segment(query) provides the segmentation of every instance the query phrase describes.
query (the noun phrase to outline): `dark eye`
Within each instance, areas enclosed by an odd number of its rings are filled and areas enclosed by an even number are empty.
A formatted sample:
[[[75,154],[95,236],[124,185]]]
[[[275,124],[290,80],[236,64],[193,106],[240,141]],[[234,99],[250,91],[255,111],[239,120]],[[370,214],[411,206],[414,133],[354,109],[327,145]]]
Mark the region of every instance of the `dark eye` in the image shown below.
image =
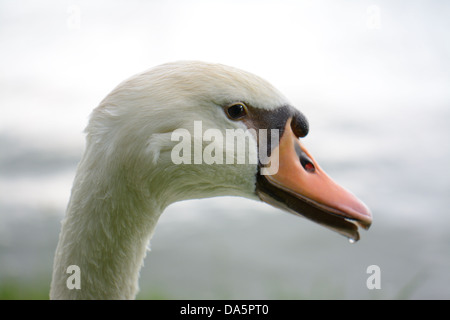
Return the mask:
[[[232,105],[226,109],[226,112],[229,118],[233,120],[239,119],[243,117],[247,114],[247,109],[245,105],[241,103],[236,104]]]

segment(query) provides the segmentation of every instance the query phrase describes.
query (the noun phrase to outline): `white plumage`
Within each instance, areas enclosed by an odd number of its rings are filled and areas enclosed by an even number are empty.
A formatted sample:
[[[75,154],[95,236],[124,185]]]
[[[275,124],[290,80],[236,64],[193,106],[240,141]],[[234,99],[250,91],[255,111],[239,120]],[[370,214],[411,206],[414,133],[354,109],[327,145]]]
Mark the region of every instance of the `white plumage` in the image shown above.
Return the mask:
[[[171,133],[178,128],[192,129],[194,120],[201,120],[205,129],[245,128],[241,123],[230,121],[218,106],[231,101],[246,101],[259,108],[267,109],[287,103],[286,99],[267,82],[251,74],[223,65],[187,61],[162,65],[128,79],[113,90],[93,112],[86,130],[87,136],[86,150],[78,168],[55,256],[51,295],[52,299],[69,299],[73,298],[90,299],[129,299],[134,297],[138,289],[138,276],[146,251],[146,246],[160,215],[169,204],[180,200],[227,195],[236,195],[257,199],[254,191],[257,166],[253,164],[235,166],[185,165],[174,165],[170,159],[170,152],[175,142],[170,140]],[[67,274],[65,269],[70,265],[79,265],[81,272],[81,290],[69,290],[66,285]]]

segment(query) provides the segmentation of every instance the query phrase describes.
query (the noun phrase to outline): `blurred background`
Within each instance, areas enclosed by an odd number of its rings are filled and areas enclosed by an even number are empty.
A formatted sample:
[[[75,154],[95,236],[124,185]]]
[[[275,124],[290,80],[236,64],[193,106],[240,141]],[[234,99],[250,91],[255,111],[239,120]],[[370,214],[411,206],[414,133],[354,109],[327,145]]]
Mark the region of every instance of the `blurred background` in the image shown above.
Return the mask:
[[[351,244],[343,237],[311,222],[256,202],[238,198],[219,198],[175,203],[163,214],[157,227],[141,275],[139,299],[450,299],[450,142],[450,3],[445,1],[138,1],[0,1],[0,299],[47,299],[51,277],[53,256],[76,168],[84,147],[84,129],[91,111],[118,83],[134,74],[168,61],[192,59],[228,64],[258,74],[279,88],[310,120],[310,133],[303,141],[321,165],[334,179],[354,192],[372,209],[374,221],[370,231],[363,231],[359,242]],[[381,273],[381,289],[369,290],[366,285],[369,265],[379,265]]]

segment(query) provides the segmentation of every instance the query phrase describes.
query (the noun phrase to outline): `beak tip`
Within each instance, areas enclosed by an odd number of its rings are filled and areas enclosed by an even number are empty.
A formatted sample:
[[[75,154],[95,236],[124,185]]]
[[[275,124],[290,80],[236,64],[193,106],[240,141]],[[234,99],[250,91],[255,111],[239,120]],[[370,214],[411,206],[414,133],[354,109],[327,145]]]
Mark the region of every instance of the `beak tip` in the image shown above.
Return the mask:
[[[368,230],[372,224],[372,214],[370,209],[363,203],[364,209],[366,210],[363,210],[362,215],[364,217],[361,222],[361,226],[366,230]]]
[[[371,226],[372,222],[371,220],[370,222],[366,222],[360,223],[358,224],[365,230],[369,230]]]

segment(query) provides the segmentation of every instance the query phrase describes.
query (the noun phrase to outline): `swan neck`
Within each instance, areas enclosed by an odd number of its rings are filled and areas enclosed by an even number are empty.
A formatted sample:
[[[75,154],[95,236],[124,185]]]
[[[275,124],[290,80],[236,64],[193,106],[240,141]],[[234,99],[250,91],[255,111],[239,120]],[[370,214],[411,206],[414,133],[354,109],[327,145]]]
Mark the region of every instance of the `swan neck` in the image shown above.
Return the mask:
[[[148,244],[162,209],[150,195],[134,184],[132,190],[120,173],[110,174],[100,170],[89,170],[82,161],[77,172],[70,201],[63,221],[58,245],[55,256],[53,276],[50,295],[51,299],[133,299],[138,291],[138,282],[139,272],[146,254]],[[72,277],[75,273],[70,273],[70,266],[75,266],[79,268],[78,278]],[[79,289],[72,284],[79,279]]]

